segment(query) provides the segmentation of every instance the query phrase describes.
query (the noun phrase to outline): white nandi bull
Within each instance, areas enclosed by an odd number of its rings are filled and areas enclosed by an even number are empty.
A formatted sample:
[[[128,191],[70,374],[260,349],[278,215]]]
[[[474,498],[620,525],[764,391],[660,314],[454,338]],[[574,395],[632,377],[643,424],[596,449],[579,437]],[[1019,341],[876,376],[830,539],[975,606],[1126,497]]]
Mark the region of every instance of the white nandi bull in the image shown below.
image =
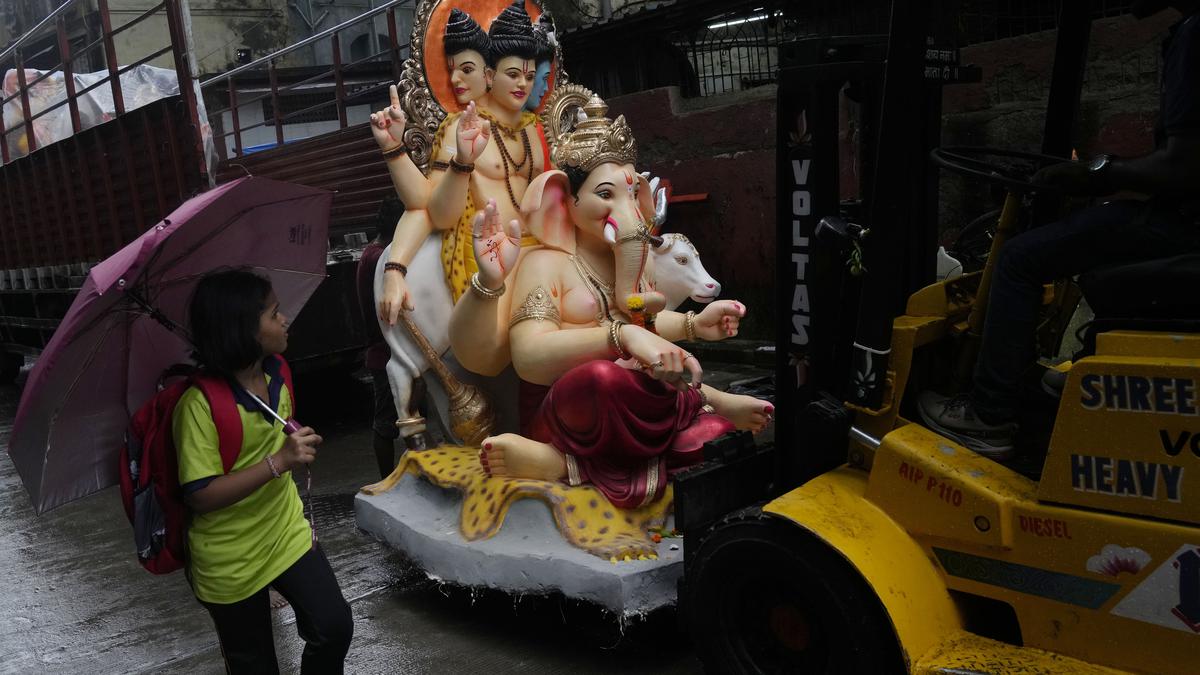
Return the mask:
[[[406,278],[415,310],[410,314],[413,322],[426,338],[435,351],[444,357],[449,348],[448,328],[453,307],[450,292],[444,278],[441,260],[441,233],[435,233],[427,238],[408,267]],[[690,298],[699,303],[710,303],[721,293],[721,285],[705,269],[696,248],[684,234],[666,233],[660,246],[652,248],[657,289],[667,297],[667,310],[673,310]],[[410,418],[410,402],[414,381],[431,367],[408,331],[401,323],[391,327],[381,322],[381,331],[392,353],[387,366],[388,376],[399,419]],[[449,420],[447,396],[435,378],[427,378],[428,402],[436,407],[439,418],[444,422]],[[384,263],[390,259],[390,245],[381,254],[374,275],[374,292],[377,304],[383,289]]]

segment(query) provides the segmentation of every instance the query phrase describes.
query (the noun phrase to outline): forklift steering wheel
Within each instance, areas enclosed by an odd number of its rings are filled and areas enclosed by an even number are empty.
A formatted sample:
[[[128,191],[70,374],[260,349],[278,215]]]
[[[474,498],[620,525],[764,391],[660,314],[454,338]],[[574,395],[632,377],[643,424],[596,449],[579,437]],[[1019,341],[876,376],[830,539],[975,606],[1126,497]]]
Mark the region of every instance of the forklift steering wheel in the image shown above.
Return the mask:
[[[1026,152],[986,147],[958,146],[947,146],[931,150],[930,155],[931,160],[940,167],[967,177],[978,178],[1019,193],[1036,192],[1059,193],[1058,189],[1033,183],[1031,178],[1037,170],[1049,165],[1069,161],[1065,158]],[[991,158],[999,158],[1009,161],[1001,162]]]

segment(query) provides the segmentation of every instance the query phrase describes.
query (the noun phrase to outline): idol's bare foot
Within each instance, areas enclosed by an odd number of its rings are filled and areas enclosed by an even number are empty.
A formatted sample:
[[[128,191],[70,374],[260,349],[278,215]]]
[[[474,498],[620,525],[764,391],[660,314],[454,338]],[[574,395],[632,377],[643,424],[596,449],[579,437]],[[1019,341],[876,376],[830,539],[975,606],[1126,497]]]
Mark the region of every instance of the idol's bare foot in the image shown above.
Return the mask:
[[[709,403],[713,407],[714,411],[729,420],[740,430],[748,430],[754,433],[760,433],[773,418],[774,408],[770,403],[745,395],[730,394],[705,386],[704,391]]]
[[[564,456],[550,445],[532,440],[516,434],[503,434],[484,439],[479,459],[487,475],[537,479],[551,481],[560,480],[566,476],[566,465]]]

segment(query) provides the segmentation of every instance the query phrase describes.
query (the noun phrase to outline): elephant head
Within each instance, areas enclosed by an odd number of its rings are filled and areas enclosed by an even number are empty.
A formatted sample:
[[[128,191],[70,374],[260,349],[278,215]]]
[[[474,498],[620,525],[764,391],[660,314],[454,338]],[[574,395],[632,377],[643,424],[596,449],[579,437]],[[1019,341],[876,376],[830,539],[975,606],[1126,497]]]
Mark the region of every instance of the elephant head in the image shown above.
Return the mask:
[[[651,234],[646,214],[655,212],[647,180],[636,172],[632,164],[605,162],[585,174],[580,171],[573,177],[561,170],[548,171],[537,177],[528,187],[522,201],[522,209],[531,232],[544,244],[571,253],[575,253],[577,237],[590,236],[602,238],[612,248],[615,259],[615,300],[625,309],[632,298],[639,298],[648,312],[656,313],[665,308],[666,299],[663,294],[644,288],[643,277],[652,245],[662,246],[662,238]]]
[[[605,115],[608,106],[591,92],[577,85],[567,85],[555,93],[547,103],[547,116],[557,122],[572,115],[563,111],[563,104],[573,99],[583,104],[576,111],[577,122],[571,130],[552,134],[556,140],[552,153],[552,160],[557,169],[540,174],[527,188],[522,201],[522,209],[531,232],[544,244],[575,253],[577,236],[600,238],[612,248],[615,259],[615,300],[624,310],[633,307],[631,301],[640,301],[646,312],[653,314],[665,309],[666,299],[662,294],[648,288],[643,278],[652,245],[661,245],[663,240],[651,231],[655,211],[652,192],[646,179],[635,170],[636,142],[623,116],[611,121]]]

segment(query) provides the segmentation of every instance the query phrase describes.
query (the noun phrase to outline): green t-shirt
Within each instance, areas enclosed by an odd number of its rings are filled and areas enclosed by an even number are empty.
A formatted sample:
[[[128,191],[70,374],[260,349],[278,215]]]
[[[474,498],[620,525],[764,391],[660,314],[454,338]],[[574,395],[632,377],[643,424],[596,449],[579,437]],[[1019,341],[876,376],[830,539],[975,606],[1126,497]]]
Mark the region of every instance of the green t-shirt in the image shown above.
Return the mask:
[[[303,515],[303,506],[290,473],[280,479],[273,479],[237,503],[208,513],[194,514],[187,533],[193,589],[200,600],[222,604],[234,603],[253,595],[280,575],[311,548],[311,530]],[[173,415],[173,434],[179,457],[179,480],[181,485],[224,475],[216,428],[207,399],[197,387],[191,387],[181,397]],[[242,449],[231,471],[236,471],[252,466],[280,448],[285,438],[279,422],[266,420],[261,412],[237,405],[243,429]],[[279,396],[278,412],[286,420],[291,413],[290,393],[282,386]]]

